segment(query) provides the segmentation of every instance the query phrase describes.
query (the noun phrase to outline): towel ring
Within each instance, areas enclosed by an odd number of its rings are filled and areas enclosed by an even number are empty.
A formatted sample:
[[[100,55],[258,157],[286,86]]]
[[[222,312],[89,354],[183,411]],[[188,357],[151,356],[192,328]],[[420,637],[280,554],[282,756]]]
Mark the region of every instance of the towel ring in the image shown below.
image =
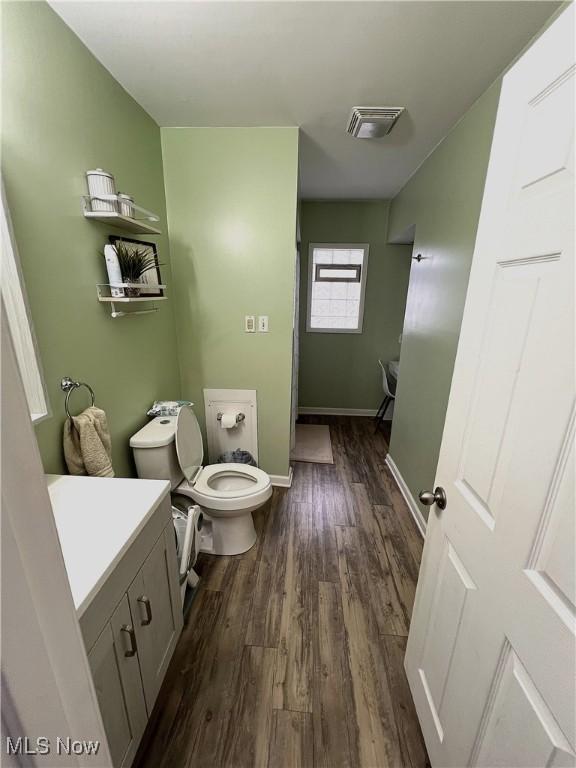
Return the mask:
[[[82,387],[87,388],[91,396],[91,405],[95,406],[95,395],[93,389],[86,383],[72,380],[70,377],[64,377],[61,381],[61,387],[62,391],[66,392],[65,405],[65,410],[68,418],[71,419],[72,417],[69,410],[69,401],[71,393],[76,389]]]

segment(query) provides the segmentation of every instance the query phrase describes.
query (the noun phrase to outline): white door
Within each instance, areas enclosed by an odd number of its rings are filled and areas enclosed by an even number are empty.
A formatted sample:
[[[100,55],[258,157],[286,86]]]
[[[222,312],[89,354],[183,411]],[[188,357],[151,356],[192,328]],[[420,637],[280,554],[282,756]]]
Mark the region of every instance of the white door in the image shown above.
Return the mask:
[[[574,6],[565,11],[504,77],[436,481],[447,493],[447,506],[442,512],[436,505],[430,517],[406,658],[406,670],[433,766],[500,766],[508,768],[575,765],[575,670],[574,327],[574,153]]]

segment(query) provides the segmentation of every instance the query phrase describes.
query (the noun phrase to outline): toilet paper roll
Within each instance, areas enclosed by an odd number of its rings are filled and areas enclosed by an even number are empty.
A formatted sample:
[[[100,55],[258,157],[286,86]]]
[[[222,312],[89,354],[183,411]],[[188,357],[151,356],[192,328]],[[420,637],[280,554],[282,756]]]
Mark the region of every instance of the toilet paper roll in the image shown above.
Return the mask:
[[[227,413],[223,414],[221,418],[220,423],[221,428],[226,429],[234,428],[237,424],[236,418],[238,413],[234,412],[235,413]]]

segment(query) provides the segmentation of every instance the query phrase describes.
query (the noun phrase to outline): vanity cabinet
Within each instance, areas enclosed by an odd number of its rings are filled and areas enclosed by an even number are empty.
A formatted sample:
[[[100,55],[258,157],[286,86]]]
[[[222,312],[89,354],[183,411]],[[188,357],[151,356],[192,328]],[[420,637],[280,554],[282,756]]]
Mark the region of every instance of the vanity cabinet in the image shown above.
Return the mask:
[[[178,582],[177,556],[169,499],[163,501],[114,568],[81,617],[80,621],[103,720],[113,759],[113,768],[127,768],[131,765],[169,664],[183,624],[182,606]]]
[[[160,480],[49,475],[47,483],[65,564],[113,761],[113,768],[129,768],[133,761],[183,626],[183,618],[169,482]]]

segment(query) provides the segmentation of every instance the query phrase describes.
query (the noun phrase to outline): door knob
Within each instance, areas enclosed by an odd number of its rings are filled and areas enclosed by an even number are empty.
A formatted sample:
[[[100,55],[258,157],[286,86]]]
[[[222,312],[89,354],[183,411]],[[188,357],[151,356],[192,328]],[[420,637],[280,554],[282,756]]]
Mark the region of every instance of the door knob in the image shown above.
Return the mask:
[[[447,502],[446,493],[442,487],[436,487],[434,492],[428,491],[421,491],[419,494],[419,501],[426,506],[431,506],[435,504],[437,505],[438,509],[442,510],[446,508]]]

